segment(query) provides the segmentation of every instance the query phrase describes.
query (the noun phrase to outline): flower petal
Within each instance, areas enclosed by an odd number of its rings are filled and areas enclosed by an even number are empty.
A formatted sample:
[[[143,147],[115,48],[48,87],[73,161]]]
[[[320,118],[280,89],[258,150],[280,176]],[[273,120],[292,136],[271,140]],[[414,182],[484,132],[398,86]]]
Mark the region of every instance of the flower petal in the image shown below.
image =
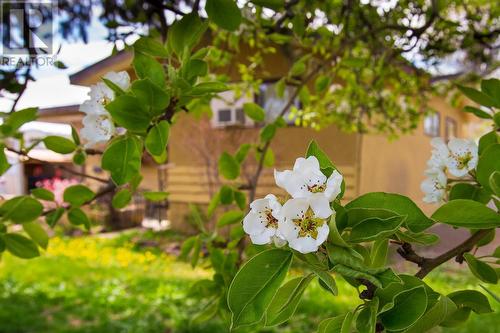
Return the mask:
[[[275,233],[275,229],[267,228],[261,233],[259,234],[250,234],[250,238],[253,244],[259,245],[270,244]]]
[[[289,200],[283,205],[282,212],[283,217],[291,219],[294,219],[303,217],[309,206],[309,202],[308,199],[302,198],[295,198]]]
[[[325,219],[329,217],[333,214],[333,210],[330,208],[330,204],[328,199],[321,193],[314,193],[309,199],[309,204],[313,211],[316,217]]]
[[[318,250],[318,245],[315,239],[314,240],[311,236],[307,236],[305,237],[300,237],[295,239],[289,240],[289,246],[293,249],[304,254],[315,252]]]
[[[341,187],[343,179],[343,176],[336,170],[335,169],[328,179],[326,185],[326,189],[324,193],[324,194],[330,202],[335,200],[337,197],[341,192]]]
[[[320,170],[320,167],[319,162],[315,156],[309,156],[307,159],[302,157],[297,158],[294,165],[293,170],[293,171],[306,172],[310,170]]]
[[[254,212],[249,212],[245,217],[243,220],[243,229],[247,234],[252,235],[263,233],[266,228],[266,224],[263,220],[260,215]]]

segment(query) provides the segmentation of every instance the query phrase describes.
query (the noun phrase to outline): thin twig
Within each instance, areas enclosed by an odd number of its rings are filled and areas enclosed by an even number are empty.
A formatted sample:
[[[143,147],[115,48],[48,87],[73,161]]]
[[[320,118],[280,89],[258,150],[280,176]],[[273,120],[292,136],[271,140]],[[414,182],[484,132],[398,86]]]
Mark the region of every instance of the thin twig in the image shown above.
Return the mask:
[[[266,153],[270,146],[272,140],[268,140],[260,150],[260,156],[255,174],[251,179],[249,186],[250,188],[249,197],[250,203],[255,199],[258,182],[263,169],[264,162]],[[314,77],[321,68],[321,66],[317,66],[314,70],[309,73],[304,79],[296,88],[294,92],[290,97],[288,101],[279,114],[278,118],[283,116],[286,112],[292,105],[295,99],[299,94],[303,86],[306,85],[311,78]]]
[[[73,169],[63,165],[59,165],[58,168],[59,168],[70,173],[74,175],[91,179],[106,184],[110,182],[106,179],[91,175],[81,172],[74,170]],[[31,157],[25,152],[8,147],[4,148],[18,155],[26,157],[33,161],[43,164],[48,165],[54,164],[51,162]]]
[[[110,193],[114,192],[117,187],[113,184],[110,184],[97,193],[96,193],[94,197],[81,205],[79,207],[91,204],[93,202],[99,198],[109,193]],[[55,208],[44,211],[41,216],[45,216],[55,211],[57,209]],[[67,208],[66,206],[65,209],[71,209],[72,207],[70,204]]]
[[[469,251],[482,239],[490,232],[490,229],[482,229],[471,236],[460,244],[437,257],[436,258],[428,259],[424,262],[420,270],[414,275],[419,278],[422,279],[434,269],[451,259],[455,257],[461,256],[465,253]]]

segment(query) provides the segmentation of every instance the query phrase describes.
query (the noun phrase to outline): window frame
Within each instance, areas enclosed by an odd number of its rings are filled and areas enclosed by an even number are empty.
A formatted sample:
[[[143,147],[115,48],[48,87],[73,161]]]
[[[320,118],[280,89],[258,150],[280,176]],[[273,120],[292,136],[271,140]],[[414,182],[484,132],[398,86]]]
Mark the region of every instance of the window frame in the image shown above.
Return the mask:
[[[458,122],[453,118],[449,116],[446,116],[445,121],[445,140],[448,141],[453,137],[458,137]],[[449,124],[452,124],[455,132],[451,138],[449,132],[450,128]]]
[[[428,115],[424,117],[423,124],[423,130],[425,135],[432,137],[439,137],[441,134],[441,116],[440,112],[435,112],[433,113]],[[431,117],[436,117],[437,121],[437,127],[432,124],[431,125],[431,130],[436,130],[436,132],[430,132],[426,126],[426,120],[430,118]]]

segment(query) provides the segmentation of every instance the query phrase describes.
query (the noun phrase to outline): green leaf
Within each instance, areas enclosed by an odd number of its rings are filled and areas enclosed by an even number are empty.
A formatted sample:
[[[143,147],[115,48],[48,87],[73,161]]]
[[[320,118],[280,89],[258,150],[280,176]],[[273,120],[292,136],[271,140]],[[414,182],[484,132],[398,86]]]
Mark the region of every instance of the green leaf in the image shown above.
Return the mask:
[[[136,41],[133,46],[135,50],[148,55],[155,57],[160,57],[165,58],[169,56],[168,52],[162,44],[157,40],[153,38],[147,37],[142,37]]]
[[[379,301],[377,297],[374,297],[370,302],[366,303],[366,305],[360,312],[357,318],[356,323],[356,328],[359,333],[374,333],[376,330],[377,314]]]
[[[463,255],[468,265],[471,272],[478,278],[484,282],[494,284],[498,283],[498,277],[496,271],[491,266],[484,262],[476,258],[470,253],[466,253]]]
[[[492,119],[492,115],[484,111],[474,107],[468,106],[466,106],[463,110],[464,112],[471,113],[482,119]]]
[[[231,204],[234,198],[234,195],[233,190],[230,186],[224,185],[223,185],[220,190],[220,202],[225,205],[227,205]]]
[[[8,161],[5,152],[5,145],[1,144],[0,145],[0,175],[3,175],[11,166]]]
[[[439,237],[435,234],[425,233],[413,233],[409,231],[405,231],[405,232],[398,231],[396,234],[399,239],[405,242],[412,243],[414,243],[424,245],[431,245],[436,243],[439,241]]]
[[[277,127],[275,127],[277,126],[273,123],[265,125],[260,132],[260,135],[261,141],[265,142],[269,141],[273,139],[275,135]]]
[[[241,164],[246,158],[252,146],[251,144],[242,144],[237,151],[234,156],[237,162]]]
[[[494,228],[500,226],[500,215],[484,205],[475,201],[462,199],[457,199],[447,203],[437,209],[432,216],[434,220],[457,227],[461,227],[477,229],[485,229]]]
[[[486,94],[490,97],[496,102],[496,106],[499,107],[500,105],[500,80],[493,78],[492,79],[482,80],[481,83],[481,88],[482,92]]]
[[[484,314],[493,312],[493,311],[486,296],[480,292],[475,290],[462,290],[451,293],[447,295],[457,306],[459,308],[469,308],[473,311],[478,314]]]
[[[488,190],[491,190],[489,182],[489,178],[492,173],[496,171],[500,171],[500,158],[498,158],[500,155],[500,144],[493,144],[488,147],[481,155],[478,162],[477,169],[477,180],[482,186]]]
[[[23,224],[23,228],[24,230],[30,237],[34,242],[44,249],[47,249],[49,238],[46,232],[40,224],[36,222],[31,222]]]
[[[43,207],[41,203],[37,200],[28,196],[18,196],[4,202],[0,208],[0,214],[3,220],[10,220],[16,223],[24,223],[33,221],[41,215],[43,211]]]
[[[168,192],[144,192],[142,193],[144,197],[144,198],[150,201],[154,202],[158,202],[166,200],[168,198],[169,194]]]
[[[244,103],[243,108],[244,112],[248,117],[257,122],[263,122],[265,119],[265,113],[264,109],[255,103]]]
[[[74,142],[66,138],[58,136],[48,136],[43,139],[44,143],[47,149],[48,149],[61,154],[68,154],[73,152],[76,148],[76,146]]]
[[[327,89],[330,85],[331,81],[331,79],[329,76],[325,75],[320,75],[315,81],[315,89],[317,93],[321,93]]]
[[[78,132],[73,125],[72,127],[71,125],[71,134],[73,141],[77,146],[81,144],[81,141]]]
[[[71,204],[73,207],[78,207],[90,201],[95,197],[95,193],[86,186],[78,184],[79,185],[74,185],[66,188],[64,192],[63,197],[64,201]]]
[[[158,116],[162,115],[165,111],[170,102],[170,95],[166,91],[155,84],[148,78],[143,79],[134,81],[132,85],[132,91],[138,101],[141,105],[141,110],[146,109],[151,116]]]
[[[191,84],[195,83],[198,77],[202,77],[206,75],[207,75],[208,70],[208,66],[206,62],[202,60],[198,59],[190,59],[182,68],[183,77]]]
[[[321,322],[318,327],[318,333],[350,333],[351,331],[352,322],[354,315],[351,311],[343,315],[326,319]]]
[[[122,189],[113,196],[112,202],[112,206],[116,209],[121,209],[127,206],[130,202],[132,198],[132,194],[130,190],[128,189]]]
[[[326,290],[333,295],[336,296],[338,295],[338,289],[335,280],[331,274],[327,271],[325,271],[317,269],[313,269],[314,272],[318,277],[319,284]]]
[[[139,52],[135,52],[134,55],[133,66],[138,78],[143,79],[149,79],[153,83],[162,89],[165,85],[165,72],[163,67],[156,59],[152,57]]]
[[[368,208],[383,209],[391,211],[399,215],[406,215],[406,219],[404,223],[411,232],[420,232],[432,226],[434,222],[426,216],[421,210],[413,201],[406,197],[398,194],[381,192],[372,192],[361,196],[350,202],[345,207],[346,209],[359,208]]]
[[[240,165],[233,156],[226,152],[223,152],[220,157],[218,163],[219,172],[227,179],[231,180],[235,179],[239,176],[240,172]]]
[[[234,193],[234,199],[240,209],[243,210],[246,208],[246,194],[240,191],[233,191]]]
[[[236,30],[240,26],[242,18],[240,10],[234,0],[207,0],[205,7],[205,9],[210,20],[217,24],[220,28],[232,31]]]
[[[36,198],[42,200],[49,201],[53,201],[55,200],[55,196],[54,193],[46,189],[42,188],[36,188],[31,190],[31,194]]]
[[[285,0],[252,0],[249,2],[251,2],[256,5],[276,10],[283,8],[285,3]]]
[[[188,95],[195,96],[204,95],[212,93],[217,93],[229,90],[228,86],[225,84],[221,82],[203,82],[194,86],[190,92],[189,91]]]
[[[437,326],[442,323],[445,318],[453,313],[457,310],[457,307],[453,301],[447,297],[442,294],[437,303],[424,314],[421,318],[405,331],[405,333],[417,333],[426,332]]]
[[[244,212],[243,212],[239,210],[232,210],[234,211],[229,211],[224,213],[219,219],[216,226],[221,227],[241,222],[244,216]]]
[[[82,151],[77,151],[73,156],[73,163],[75,163],[77,165],[82,165],[85,163],[86,159],[86,153]]]
[[[498,171],[496,171],[492,173],[489,179],[489,182],[490,188],[492,191],[494,193],[498,196],[500,196],[500,172]]]
[[[122,185],[132,180],[140,172],[141,166],[141,153],[142,149],[137,139],[129,136],[123,136],[112,142],[103,153],[102,160],[102,169],[110,171],[112,180],[118,185]]]
[[[308,276],[302,277],[298,277],[289,281],[279,288],[266,311],[266,326],[273,326],[281,324],[287,321],[292,317],[296,310],[303,294],[310,282],[314,277],[314,275],[310,274]]]
[[[387,268],[382,271],[378,273],[370,273],[366,271],[375,270],[372,268],[356,269],[342,264],[338,264],[333,267],[333,271],[338,273],[344,277],[358,280],[359,279],[363,279],[368,281],[375,285],[376,287],[381,288],[385,287],[391,283],[398,282],[398,278],[391,269]]]
[[[335,210],[337,213],[337,215],[333,215],[330,219],[329,226],[330,231],[328,237],[329,242],[335,245],[343,247],[350,247],[347,243],[342,237],[338,229],[337,224],[337,217],[339,213],[339,208],[335,206]]]
[[[38,108],[27,108],[15,112],[9,115],[4,124],[1,125],[1,131],[4,135],[9,136],[16,132],[20,127],[26,123],[36,120],[37,116]]]
[[[349,239],[350,242],[363,242],[375,240],[381,237],[386,237],[391,235],[395,233],[399,228],[406,218],[405,216],[395,216],[387,219],[371,218],[364,220],[357,224],[352,228],[351,233]]]
[[[103,77],[103,78],[100,79],[114,92],[115,96],[115,97],[123,95],[125,92],[122,88],[115,83],[110,80]]]
[[[293,76],[299,76],[303,74],[306,70],[306,64],[301,59],[293,64],[290,70],[290,74]]]
[[[218,191],[218,193],[214,195],[211,199],[207,208],[207,214],[209,217],[213,215],[213,214],[220,203],[220,194]]]
[[[370,266],[373,267],[383,267],[386,265],[387,257],[389,246],[389,241],[390,240],[381,238],[376,240],[375,241],[372,247],[370,256],[371,258],[371,262]]]
[[[73,208],[68,211],[67,216],[70,223],[74,225],[84,225],[88,230],[90,227],[90,221],[89,219],[83,210],[79,208]]]
[[[287,273],[293,257],[292,252],[280,249],[271,249],[258,254],[244,264],[235,276],[228,290],[228,305],[232,315],[231,328],[235,329],[242,326],[254,324],[260,321],[263,317],[265,312],[283,281]]]
[[[160,156],[166,149],[169,137],[170,127],[169,123],[163,119],[157,124],[150,129],[146,137],[145,142],[145,147],[148,152],[152,155],[156,156]]]
[[[488,147],[489,147],[494,144],[498,144],[499,142],[499,137],[496,131],[491,131],[479,138],[479,149],[478,151],[480,156]]]
[[[2,235],[3,240],[5,244],[7,250],[11,253],[16,256],[24,259],[28,259],[36,257],[40,255],[39,251],[36,244],[31,240],[21,235],[12,233],[7,233],[9,234]]]
[[[123,95],[116,98],[106,106],[113,119],[118,125],[127,129],[133,132],[145,133],[150,124],[152,117],[144,107],[143,103],[136,97],[129,95]]]
[[[396,331],[406,329],[412,325],[424,314],[427,307],[427,294],[424,286],[419,286],[402,292],[394,298],[394,305],[391,309],[380,314],[381,321],[385,328],[392,331]]]
[[[207,27],[207,23],[202,22],[196,13],[192,13],[184,16],[181,20],[176,22],[169,28],[167,42],[168,48],[175,52],[182,59],[184,51],[188,52],[197,44],[205,31]]]
[[[465,183],[456,183],[452,188],[449,194],[449,200],[465,199],[469,199],[475,201],[485,204],[489,202],[492,196],[484,189],[480,187],[471,184]]]
[[[475,89],[459,85],[458,87],[461,91],[463,93],[470,99],[480,105],[490,107],[498,106],[496,102],[489,96]]]
[[[46,215],[46,223],[52,228],[54,227],[63,215],[65,211],[66,210],[62,207],[59,207],[54,210]]]

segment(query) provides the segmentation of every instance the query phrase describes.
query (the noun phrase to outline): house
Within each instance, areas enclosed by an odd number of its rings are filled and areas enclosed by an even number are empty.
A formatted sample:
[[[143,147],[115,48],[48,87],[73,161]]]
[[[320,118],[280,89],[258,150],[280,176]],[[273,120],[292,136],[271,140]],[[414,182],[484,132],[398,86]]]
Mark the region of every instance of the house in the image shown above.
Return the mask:
[[[468,115],[450,106],[444,98],[437,97],[430,99],[430,106],[439,112],[425,118],[413,134],[403,136],[392,142],[382,135],[352,133],[347,135],[333,125],[320,131],[307,128],[289,126],[279,130],[271,146],[275,156],[275,168],[280,169],[290,168],[297,157],[303,155],[310,140],[315,139],[334,162],[345,177],[346,189],[344,200],[348,201],[364,193],[374,191],[394,192],[409,196],[427,212],[431,212],[434,208],[423,203],[420,187],[426,162],[430,155],[430,140],[434,137],[467,136],[467,125],[472,121]],[[220,183],[217,171],[217,158],[223,150],[233,153],[242,142],[250,142],[258,136],[260,127],[245,116],[241,106],[247,101],[254,101],[254,96],[240,99],[229,105],[215,99],[211,104],[213,119],[198,119],[188,114],[181,114],[171,130],[169,150],[169,163],[160,167],[146,157],[143,164],[143,187],[153,190],[161,190],[170,192],[168,217],[176,227],[181,228],[188,213],[188,203],[207,204]],[[127,70],[133,76],[131,65],[132,57],[129,53],[121,52],[86,68],[70,77],[71,84],[88,86],[100,80],[107,72]],[[82,116],[75,106],[42,110],[40,114],[43,121],[69,123],[80,129]],[[283,103],[273,92],[273,81],[264,81],[258,100],[269,114],[277,111]],[[261,176],[257,193],[258,197],[270,193],[283,193],[274,185],[273,168],[266,168]],[[274,73],[285,73],[290,64],[275,54],[268,61]],[[104,173],[99,167],[99,158],[91,155],[84,166],[85,171],[91,174]],[[244,169],[242,178],[247,174]]]

